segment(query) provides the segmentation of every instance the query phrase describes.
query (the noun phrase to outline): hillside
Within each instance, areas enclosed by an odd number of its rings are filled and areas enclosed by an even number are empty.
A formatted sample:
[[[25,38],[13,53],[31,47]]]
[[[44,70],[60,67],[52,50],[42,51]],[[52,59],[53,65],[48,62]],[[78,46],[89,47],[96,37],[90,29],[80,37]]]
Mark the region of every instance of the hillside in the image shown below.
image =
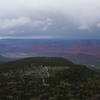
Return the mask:
[[[71,66],[74,64],[72,62],[66,59],[62,58],[58,57],[60,58],[54,57],[49,58],[51,57],[31,57],[33,58],[28,58],[14,61],[5,63],[0,66],[4,66],[2,67],[0,67],[0,70],[4,69],[5,71],[7,69],[8,72],[8,69],[14,69],[12,68],[17,69],[19,68],[20,70],[23,66],[27,67],[31,65],[31,64],[35,66],[39,66],[43,65],[50,66],[67,66],[67,65]]]
[[[68,60],[63,58],[51,57],[35,57],[33,58],[28,58],[11,62],[0,64],[0,100],[89,100],[89,98],[90,98],[99,94],[100,94],[100,77],[99,73],[95,72],[95,71],[88,68],[86,66],[73,64],[73,63]]]

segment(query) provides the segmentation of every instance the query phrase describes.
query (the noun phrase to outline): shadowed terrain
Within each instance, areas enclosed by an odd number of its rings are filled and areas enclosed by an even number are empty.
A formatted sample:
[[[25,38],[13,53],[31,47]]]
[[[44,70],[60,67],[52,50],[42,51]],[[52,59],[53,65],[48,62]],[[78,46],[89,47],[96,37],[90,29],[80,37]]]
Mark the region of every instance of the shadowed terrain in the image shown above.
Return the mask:
[[[75,64],[66,59],[58,57],[35,57],[31,58],[28,58],[6,63],[0,64],[0,100],[88,100],[92,97],[100,94],[100,74],[93,69],[89,69],[88,67],[81,65]]]

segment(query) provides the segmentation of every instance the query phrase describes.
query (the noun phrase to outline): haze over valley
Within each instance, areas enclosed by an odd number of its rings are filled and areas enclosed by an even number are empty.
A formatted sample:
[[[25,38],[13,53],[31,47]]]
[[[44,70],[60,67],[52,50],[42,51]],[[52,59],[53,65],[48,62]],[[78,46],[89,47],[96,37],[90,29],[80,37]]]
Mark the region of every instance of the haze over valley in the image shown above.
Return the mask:
[[[0,55],[6,58],[14,59],[18,59],[30,57],[34,57],[38,56],[39,57],[43,56],[56,57],[63,57],[68,59],[76,63],[84,64],[95,65],[97,67],[99,67],[100,65],[100,40],[70,40],[50,39],[19,39],[3,39],[5,40],[0,40]]]

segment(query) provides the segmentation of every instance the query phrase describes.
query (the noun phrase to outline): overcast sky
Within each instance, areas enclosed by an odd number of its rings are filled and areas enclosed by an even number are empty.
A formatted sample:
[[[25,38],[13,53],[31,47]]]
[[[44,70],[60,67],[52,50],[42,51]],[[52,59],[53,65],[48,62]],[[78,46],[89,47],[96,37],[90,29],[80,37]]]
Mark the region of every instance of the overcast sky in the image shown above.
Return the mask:
[[[99,39],[100,35],[100,0],[0,0],[0,38],[44,38],[74,38],[84,38]]]

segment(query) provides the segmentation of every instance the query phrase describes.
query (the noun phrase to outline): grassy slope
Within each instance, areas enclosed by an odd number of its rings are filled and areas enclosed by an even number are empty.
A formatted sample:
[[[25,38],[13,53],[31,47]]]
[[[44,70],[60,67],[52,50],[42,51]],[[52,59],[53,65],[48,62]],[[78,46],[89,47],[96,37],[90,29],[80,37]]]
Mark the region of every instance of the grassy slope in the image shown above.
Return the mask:
[[[55,57],[51,58],[53,57],[34,57],[32,58],[28,58],[15,61],[11,62],[4,63],[0,65],[0,67],[1,65],[0,70],[4,70],[3,69],[8,71],[10,69],[19,69],[25,66],[28,67],[32,64],[32,65],[37,66],[43,65],[50,66],[68,66],[66,65],[72,66],[73,64],[73,63],[66,59],[62,58],[58,57],[60,58]]]
[[[59,58],[53,57],[55,58],[41,57],[37,57],[33,58],[29,58],[16,61],[12,62],[5,63],[0,65],[0,83],[1,83],[0,87],[2,87],[0,91],[1,94],[0,99],[4,100],[8,100],[10,95],[13,98],[11,99],[10,100],[16,100],[14,99],[19,98],[19,100],[24,100],[36,97],[36,100],[46,98],[46,100],[86,100],[90,97],[96,94],[99,94],[100,92],[100,78],[99,74],[94,71],[93,71],[82,65],[77,65],[63,58]],[[44,86],[43,86],[41,74],[40,75],[41,69],[40,65],[46,65],[48,68],[50,76],[51,77],[47,78],[47,83],[50,85],[46,87]],[[16,97],[15,95],[16,93]]]

